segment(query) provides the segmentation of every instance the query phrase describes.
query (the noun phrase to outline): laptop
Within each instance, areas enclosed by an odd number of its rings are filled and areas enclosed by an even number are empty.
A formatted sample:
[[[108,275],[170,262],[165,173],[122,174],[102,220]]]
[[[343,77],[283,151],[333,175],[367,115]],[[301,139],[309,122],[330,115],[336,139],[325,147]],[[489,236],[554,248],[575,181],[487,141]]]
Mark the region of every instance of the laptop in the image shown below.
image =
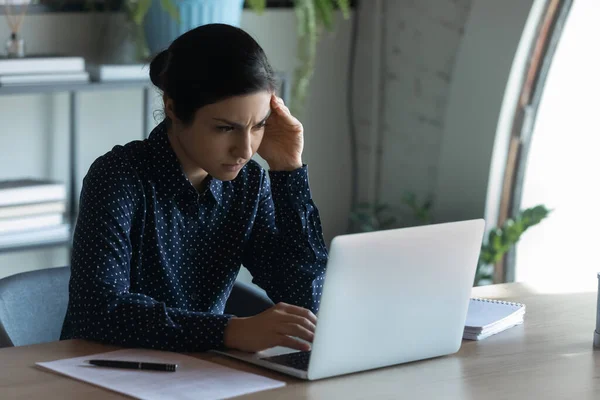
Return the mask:
[[[316,328],[311,351],[303,352],[283,347],[276,347],[256,353],[228,350],[214,352],[307,380],[314,380],[453,354],[460,349],[468,308],[485,227],[484,219],[471,220],[381,231],[343,235],[334,238],[331,244]]]

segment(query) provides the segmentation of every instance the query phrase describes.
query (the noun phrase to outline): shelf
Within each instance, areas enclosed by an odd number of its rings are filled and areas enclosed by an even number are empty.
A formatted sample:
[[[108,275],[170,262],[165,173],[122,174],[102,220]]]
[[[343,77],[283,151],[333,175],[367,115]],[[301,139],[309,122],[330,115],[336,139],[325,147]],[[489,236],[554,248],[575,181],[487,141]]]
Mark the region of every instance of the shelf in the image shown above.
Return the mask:
[[[69,93],[69,170],[68,187],[69,193],[67,202],[68,206],[67,221],[71,223],[70,226],[74,226],[77,211],[73,208],[76,203],[77,197],[75,189],[79,181],[77,174],[77,148],[80,107],[78,102],[80,92],[91,91],[133,89],[143,90],[143,106],[142,115],[143,119],[142,130],[142,138],[146,138],[149,128],[148,122],[151,106],[150,88],[152,87],[150,80],[141,80],[98,82],[94,81],[71,83],[54,83],[34,85],[20,85],[0,87],[0,96],[5,95],[32,94],[64,92]],[[68,226],[58,234],[54,233],[44,236],[44,232],[10,234],[10,236],[0,236],[0,253],[31,250],[46,247],[71,246],[71,230]]]
[[[91,81],[87,82],[67,83],[57,83],[26,85],[0,86],[0,95],[36,94],[39,93],[65,92],[96,91],[107,90],[130,89],[150,88],[153,84],[148,80],[132,80],[130,81],[121,81],[99,82]]]
[[[23,232],[11,234],[10,238],[0,236],[0,253],[15,251],[30,250],[40,248],[62,246],[70,245],[71,241],[71,230],[70,225],[66,224],[56,229],[48,229],[24,233]]]
[[[12,246],[5,246],[7,247],[0,246],[0,253],[2,254],[11,252],[26,251],[47,248],[65,246],[70,246],[70,240],[66,239],[55,239],[57,240],[52,240],[20,244]]]
[[[142,126],[142,139],[146,138],[149,131],[149,119],[152,99],[149,91],[153,86],[149,79],[145,80],[116,81],[102,82],[91,81],[82,83],[56,83],[35,85],[5,86],[0,88],[0,96],[5,95],[31,94],[65,92],[69,92],[69,168],[68,187],[69,193],[67,202],[68,206],[67,220],[74,226],[78,212],[73,208],[77,202],[78,193],[74,190],[81,181],[77,175],[78,130],[80,115],[79,92],[90,91],[132,89],[142,89],[143,93]],[[71,232],[69,228],[67,233],[58,237],[34,237],[17,234],[8,238],[0,236],[0,253],[16,251],[23,251],[46,247],[69,246],[71,242]],[[280,85],[279,91],[285,102],[289,102],[291,87],[289,73],[276,72]]]
[[[29,14],[61,13],[70,12],[82,13],[91,12],[103,12],[110,11],[114,12],[122,9],[122,1],[110,1],[107,7],[104,0],[53,0],[34,0],[30,5],[27,12]],[[276,9],[292,9],[294,6],[294,0],[266,0],[266,7]],[[350,0],[349,4],[351,8],[356,8],[357,4],[357,0]],[[5,5],[0,5],[0,12],[3,12]],[[244,8],[249,9],[248,5],[244,2]]]

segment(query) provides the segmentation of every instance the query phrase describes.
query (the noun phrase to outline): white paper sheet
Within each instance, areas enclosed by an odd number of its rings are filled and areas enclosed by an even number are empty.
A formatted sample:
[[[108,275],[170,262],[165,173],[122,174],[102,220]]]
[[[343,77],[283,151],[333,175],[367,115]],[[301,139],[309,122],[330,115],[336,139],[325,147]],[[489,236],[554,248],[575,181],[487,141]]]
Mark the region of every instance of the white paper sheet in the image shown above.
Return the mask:
[[[270,379],[258,375],[240,371],[196,358],[176,353],[142,349],[124,349],[116,351],[48,362],[38,362],[37,365],[73,378],[140,399],[223,399],[285,386],[285,382]],[[129,360],[164,363],[174,363],[178,365],[177,372],[167,372],[95,367],[86,362],[91,359],[104,359]]]

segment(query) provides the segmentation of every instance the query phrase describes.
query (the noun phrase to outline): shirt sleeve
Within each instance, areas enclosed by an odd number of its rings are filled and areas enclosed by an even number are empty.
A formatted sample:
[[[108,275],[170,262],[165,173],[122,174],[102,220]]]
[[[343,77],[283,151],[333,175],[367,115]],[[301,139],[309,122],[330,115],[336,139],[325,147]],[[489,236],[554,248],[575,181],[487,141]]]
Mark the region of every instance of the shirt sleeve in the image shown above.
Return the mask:
[[[128,186],[126,178],[96,165],[90,171],[84,180],[80,201],[80,210],[74,235],[68,308],[61,339],[79,338],[132,347],[156,348],[161,350],[194,352],[223,347],[224,330],[231,316],[191,311],[168,307],[164,302],[158,301],[147,295],[133,291],[130,284],[132,249],[130,238],[135,196],[142,196],[133,189],[135,182]]]
[[[243,263],[253,276],[253,282],[264,289],[274,302],[284,302],[296,305],[318,312],[328,254],[324,241],[319,213],[312,199],[308,181],[308,172],[305,166],[292,172],[270,172],[270,182],[263,170],[261,181],[260,192],[257,214],[245,252]]]

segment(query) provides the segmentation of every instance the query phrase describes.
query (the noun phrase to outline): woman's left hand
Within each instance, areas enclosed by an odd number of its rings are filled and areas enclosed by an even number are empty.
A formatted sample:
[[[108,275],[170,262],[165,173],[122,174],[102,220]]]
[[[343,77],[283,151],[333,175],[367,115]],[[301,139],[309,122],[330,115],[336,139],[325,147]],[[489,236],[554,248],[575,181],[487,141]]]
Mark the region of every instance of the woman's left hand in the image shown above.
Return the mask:
[[[266,123],[263,139],[257,153],[268,163],[271,170],[276,171],[292,171],[302,167],[303,135],[303,127],[299,120],[292,116],[288,108],[284,103],[282,99],[273,94],[271,98],[271,108],[272,112]]]

